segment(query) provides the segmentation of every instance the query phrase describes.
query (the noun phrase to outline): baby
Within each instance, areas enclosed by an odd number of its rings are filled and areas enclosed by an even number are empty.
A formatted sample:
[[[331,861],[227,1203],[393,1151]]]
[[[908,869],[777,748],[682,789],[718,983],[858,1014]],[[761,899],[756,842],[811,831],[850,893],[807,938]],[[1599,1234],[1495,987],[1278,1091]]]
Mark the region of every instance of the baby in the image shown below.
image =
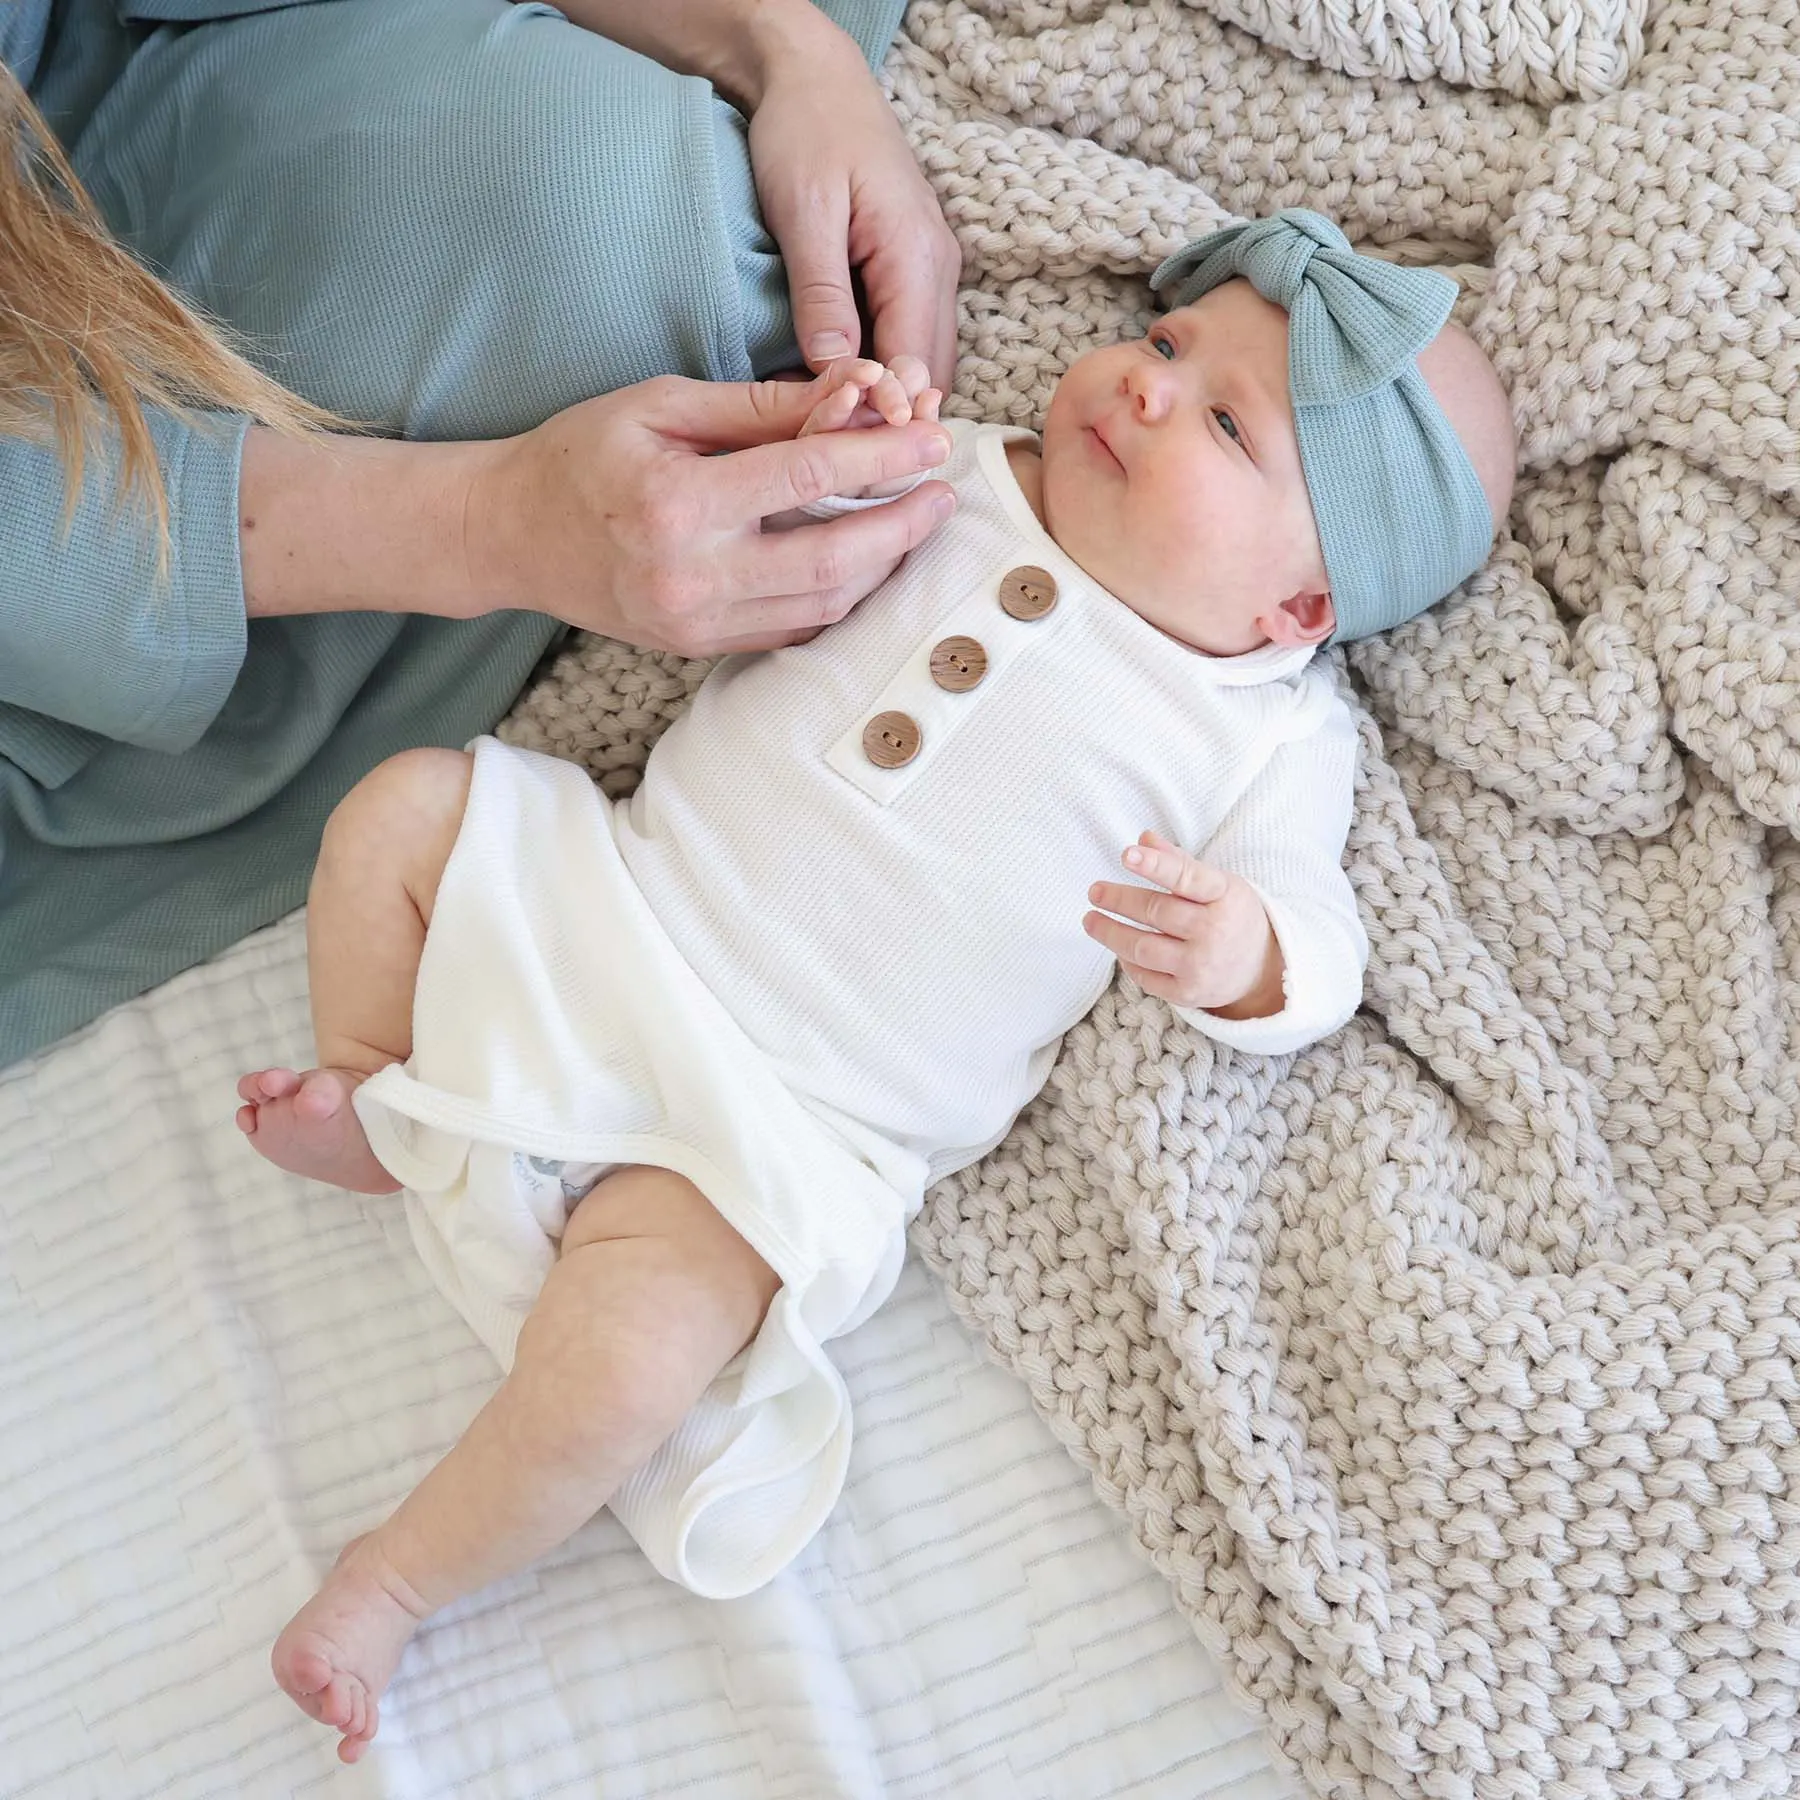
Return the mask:
[[[823,1348],[887,1296],[925,1184],[991,1149],[1044,1081],[1062,1033],[1092,1006],[1119,965],[1211,1038],[1250,1052],[1287,1052],[1335,1030],[1358,1005],[1366,946],[1341,860],[1352,804],[1356,734],[1314,651],[1413,616],[1482,563],[1510,497],[1514,447],[1508,402],[1479,347],[1448,320],[1453,282],[1360,256],[1317,214],[1293,212],[1200,239],[1156,272],[1170,309],[1145,338],[1089,352],[1061,378],[1042,431],[950,426],[958,515],[848,618],[804,646],[721,662],[655,748],[635,796],[613,805],[572,765],[482,740],[471,753],[417,750],[383,764],[343,801],[326,830],[307,921],[319,1069],[245,1076],[239,1125],[280,1166],[372,1194],[400,1188],[426,1266],[510,1372],[462,1438],[381,1526],[353,1542],[274,1646],[277,1679],[354,1762],[377,1729],[377,1701],[417,1623],[451,1600],[529,1563],[609,1503],[661,1571],[706,1595],[739,1595],[772,1576],[815,1531],[840,1490],[850,1438],[845,1389]],[[856,365],[824,381],[816,424],[841,427],[864,398],[891,419],[936,407],[920,372]]]

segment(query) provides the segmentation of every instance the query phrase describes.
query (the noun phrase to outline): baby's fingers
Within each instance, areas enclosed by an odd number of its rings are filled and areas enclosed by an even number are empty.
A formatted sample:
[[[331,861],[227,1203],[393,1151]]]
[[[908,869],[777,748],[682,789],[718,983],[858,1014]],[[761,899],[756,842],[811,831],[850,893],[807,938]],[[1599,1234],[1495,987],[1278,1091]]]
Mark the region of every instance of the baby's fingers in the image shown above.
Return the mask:
[[[857,385],[851,384],[835,388],[821,398],[803,424],[798,435],[802,437],[841,430],[849,425],[860,404],[861,390]]]
[[[1123,864],[1134,873],[1162,887],[1182,899],[1204,905],[1221,900],[1229,889],[1229,877],[1223,872],[1192,857],[1158,833],[1145,831],[1137,844],[1127,848],[1122,855]]]
[[[1153,929],[1145,929],[1098,911],[1089,911],[1083,918],[1083,930],[1132,972],[1151,971],[1171,975],[1184,972],[1191,953],[1187,940]]]
[[[893,358],[887,365],[889,372],[901,386],[909,402],[915,403],[931,386],[929,370],[924,362],[916,356],[902,354]]]
[[[834,390],[848,385],[864,391],[872,387],[886,374],[885,365],[871,358],[853,357],[840,357],[832,362],[816,378],[816,382]]]
[[[1088,899],[1101,912],[1177,939],[1192,939],[1205,931],[1208,919],[1205,907],[1160,889],[1124,883],[1098,882],[1090,887]]]
[[[884,369],[867,394],[867,403],[883,421],[891,425],[904,425],[913,417],[912,398],[903,382],[891,369]]]

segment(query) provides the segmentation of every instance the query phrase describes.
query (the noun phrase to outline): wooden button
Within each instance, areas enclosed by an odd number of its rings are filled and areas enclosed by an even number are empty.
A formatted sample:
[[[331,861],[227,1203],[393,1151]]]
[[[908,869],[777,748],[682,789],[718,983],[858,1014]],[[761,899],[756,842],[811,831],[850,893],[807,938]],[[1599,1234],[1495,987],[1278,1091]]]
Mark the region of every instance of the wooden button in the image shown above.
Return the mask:
[[[1000,605],[1009,616],[1022,621],[1032,621],[1042,618],[1052,610],[1057,600],[1057,582],[1047,570],[1031,565],[1023,565],[1010,570],[1002,580],[999,591]]]
[[[910,762],[917,754],[921,741],[920,729],[914,720],[904,712],[888,711],[877,715],[868,722],[863,732],[862,743],[866,755],[876,766],[886,769],[898,768]]]
[[[966,692],[979,684],[987,672],[988,658],[983,646],[974,638],[958,635],[943,639],[931,651],[929,666],[933,680],[942,688],[951,692]]]

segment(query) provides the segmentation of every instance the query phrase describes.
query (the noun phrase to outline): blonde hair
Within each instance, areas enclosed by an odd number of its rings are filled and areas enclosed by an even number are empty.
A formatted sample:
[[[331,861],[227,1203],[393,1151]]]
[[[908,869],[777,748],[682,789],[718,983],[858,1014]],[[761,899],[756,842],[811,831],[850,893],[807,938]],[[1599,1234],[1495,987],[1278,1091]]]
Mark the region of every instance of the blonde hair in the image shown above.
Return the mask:
[[[342,427],[340,420],[298,398],[250,365],[215,325],[169,290],[111,238],[49,128],[16,79],[0,64],[0,434],[56,444],[65,471],[66,518],[75,511],[89,455],[118,453],[123,494],[146,505],[156,524],[163,558],[168,548],[167,498],[144,408],[234,410],[287,433]]]

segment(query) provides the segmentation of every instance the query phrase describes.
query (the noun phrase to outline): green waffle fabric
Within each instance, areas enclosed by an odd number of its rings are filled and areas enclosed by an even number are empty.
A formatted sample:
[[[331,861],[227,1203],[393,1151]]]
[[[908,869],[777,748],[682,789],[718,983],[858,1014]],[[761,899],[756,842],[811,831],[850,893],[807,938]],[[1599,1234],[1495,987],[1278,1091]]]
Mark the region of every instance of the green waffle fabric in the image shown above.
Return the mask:
[[[796,361],[783,271],[756,208],[743,120],[708,87],[571,24],[548,6],[476,0],[14,0],[0,7],[0,56],[26,81],[112,227],[155,269],[239,332],[264,365],[303,395],[377,428],[419,439],[491,437],[526,428],[571,402],[660,373],[740,380]],[[245,622],[236,525],[242,419],[151,419],[175,522],[170,570],[159,580],[151,534],[99,468],[67,525],[61,468],[41,446],[0,442],[0,1065],[22,1057],[301,903],[325,819],[338,798],[380,759],[410,744],[460,744],[498,720],[560,628],[543,615],[510,612],[467,623],[363,613]],[[831,0],[822,6],[878,61],[897,26],[904,0]]]

